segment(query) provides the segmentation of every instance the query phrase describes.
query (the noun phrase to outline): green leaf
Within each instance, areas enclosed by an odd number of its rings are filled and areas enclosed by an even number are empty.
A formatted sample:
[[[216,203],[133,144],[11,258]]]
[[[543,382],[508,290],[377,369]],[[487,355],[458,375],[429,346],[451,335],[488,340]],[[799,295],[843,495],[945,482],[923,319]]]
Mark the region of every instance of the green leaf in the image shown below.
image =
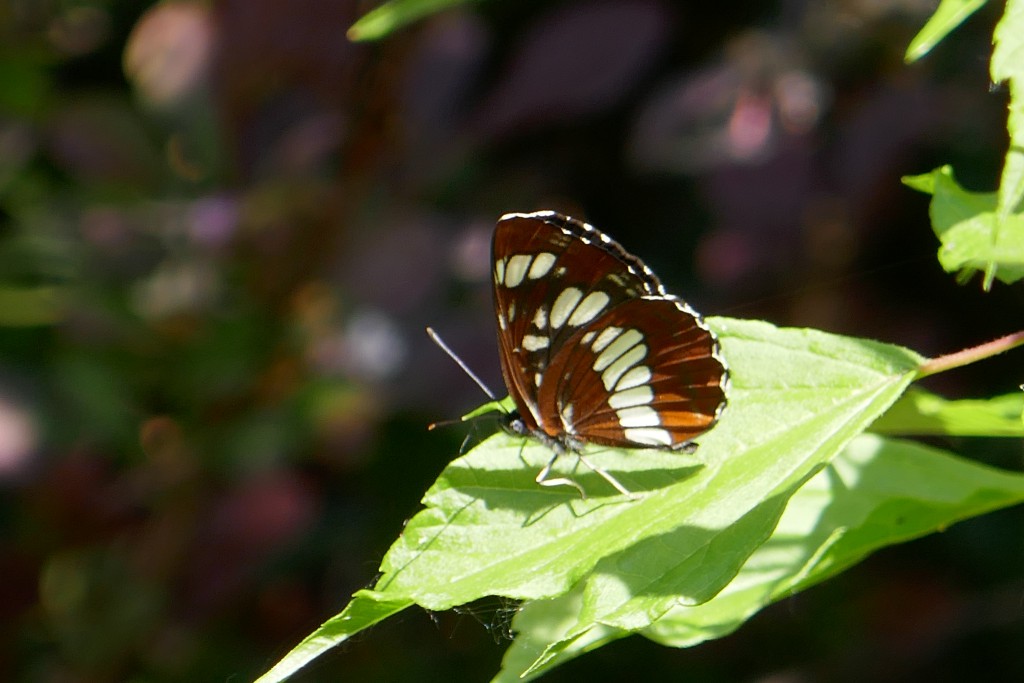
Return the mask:
[[[1005,158],[998,192],[993,195],[975,193],[968,201],[968,193],[957,186],[948,167],[932,173],[946,175],[945,182],[935,182],[933,188],[932,217],[934,229],[943,242],[939,260],[948,272],[958,272],[961,279],[966,280],[976,271],[983,272],[983,288],[988,291],[996,278],[1010,284],[1024,276],[1024,218],[1020,212],[1024,189],[1024,97],[1021,92],[1024,74],[1024,0],[1008,0],[1002,17],[995,28],[990,73],[994,83],[1006,83],[1010,94],[1007,125],[1010,142]],[[943,0],[936,12],[908,48],[906,61],[913,61],[930,50],[933,45],[984,3],[980,0]],[[954,203],[954,223],[945,222],[936,207],[944,205],[947,210]],[[966,216],[957,209],[973,208]],[[927,191],[905,179],[912,186]]]
[[[997,198],[995,193],[978,193],[967,191],[958,185],[948,165],[924,175],[904,178],[903,182],[913,188],[933,195],[929,209],[933,228],[941,243],[938,256],[941,264],[947,272],[958,272],[961,279],[967,279],[976,271],[988,273],[1008,284],[1024,277],[1024,215],[1017,213],[1006,216],[1001,222],[996,219]]]
[[[1019,211],[1021,199],[1024,194],[1024,0],[1008,0],[1004,14],[994,30],[994,48],[991,64],[991,75],[994,83],[1007,82],[1010,94],[1007,127],[1011,139],[1004,163],[998,194],[997,229],[1019,229],[1019,224],[1006,224],[1014,212]],[[989,283],[995,274],[991,270],[986,274]]]
[[[941,530],[959,521],[1024,501],[1024,475],[1004,472],[968,461],[934,448],[865,434],[854,441],[832,465],[817,476],[793,498],[774,534],[744,568],[743,575],[715,600],[691,610],[680,610],[647,634],[666,644],[694,644],[707,637],[686,635],[692,623],[715,623],[718,636],[735,629],[745,618],[737,618],[749,608],[734,609],[738,603],[749,602],[751,591],[761,595],[752,602],[765,604],[814,585],[860,561],[875,550]],[[718,601],[733,604],[722,609]]]
[[[930,436],[938,435],[965,436],[1024,437],[1024,393],[1017,392],[988,399],[964,400],[948,400],[924,390],[912,388],[870,427],[871,431],[876,433]]]
[[[614,555],[643,541],[665,542],[665,534],[682,534],[681,543],[702,548],[768,500],[781,507],[773,497],[788,492],[841,447],[901,393],[921,360],[910,351],[863,340],[847,339],[810,330],[780,330],[764,323],[720,320],[716,322],[733,376],[729,410],[722,426],[703,437],[697,457],[653,450],[632,452],[592,449],[592,459],[612,470],[629,489],[645,493],[642,500],[630,501],[614,495],[593,472],[579,472],[574,476],[593,497],[581,501],[571,488],[539,488],[532,479],[552,454],[543,444],[499,434],[450,465],[425,498],[427,509],[412,519],[384,560],[378,590],[409,597],[428,609],[445,609],[491,594],[518,599],[550,597],[565,592],[600,560]],[[701,600],[718,588],[696,585],[692,599]]]
[[[555,599],[530,601],[523,604],[513,620],[512,627],[515,637],[505,654],[500,672],[492,679],[492,683],[518,683],[538,678],[544,673],[581,655],[614,641],[631,635],[630,631],[602,625],[598,625],[563,649],[557,657],[549,659],[542,668],[531,668],[551,644],[563,639],[577,620],[583,600],[581,590],[577,589]]]
[[[934,13],[925,25],[911,41],[905,53],[905,62],[911,63],[923,57],[939,42],[948,34],[979,9],[986,4],[986,0],[942,0]]]
[[[360,18],[347,30],[347,37],[351,40],[357,42],[379,40],[400,28],[427,16],[468,2],[471,0],[389,0]]]
[[[535,473],[551,458],[551,451],[534,441],[497,434],[448,466],[424,499],[427,508],[414,517],[385,557],[375,597],[396,604],[415,603],[432,610],[442,610],[491,595],[523,600],[551,599],[576,588],[582,603],[561,641],[550,643],[539,665],[605,625],[632,631],[646,627],[677,604],[698,604],[709,599],[727,585],[753,551],[772,533],[790,495],[901,395],[923,359],[906,349],[866,340],[840,337],[811,330],[781,329],[759,322],[710,318],[709,323],[719,333],[732,375],[728,409],[718,426],[700,439],[701,449],[691,455],[651,450],[629,452],[600,448],[588,448],[588,456],[640,496],[635,501],[617,494],[601,477],[580,467],[577,458],[565,457],[555,466],[561,476],[573,476],[590,495],[584,500],[570,487],[544,488],[534,482]]]
[[[342,612],[326,622],[300,643],[271,669],[258,679],[255,683],[275,683],[286,679],[321,654],[351,637],[355,634],[412,605],[408,600],[396,599],[371,591],[358,591]]]
[[[791,499],[771,537],[754,552],[726,588],[704,604],[674,607],[641,633],[652,640],[674,647],[688,647],[732,632],[764,606],[829,578],[880,548],[940,530],[960,520],[1024,501],[1024,476],[1003,472],[964,460],[940,450],[865,434],[854,440],[830,465],[805,484]],[[516,681],[543,652],[547,643],[562,639],[583,601],[578,591],[555,600],[526,603],[512,624],[518,634],[503,662],[503,669],[495,681]],[[548,662],[546,669],[628,634],[628,630],[601,626]]]
[[[507,397],[501,400],[488,402],[464,415],[459,419],[462,421],[469,421],[479,416],[494,412],[507,413],[515,409],[515,405],[511,397]]]

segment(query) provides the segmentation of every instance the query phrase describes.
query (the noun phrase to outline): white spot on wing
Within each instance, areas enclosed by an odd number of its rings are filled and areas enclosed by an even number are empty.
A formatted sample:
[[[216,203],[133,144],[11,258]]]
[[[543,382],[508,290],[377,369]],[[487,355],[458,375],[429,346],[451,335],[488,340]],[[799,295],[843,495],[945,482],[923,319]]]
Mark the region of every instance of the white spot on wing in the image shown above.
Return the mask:
[[[596,291],[587,295],[579,304],[568,320],[569,326],[580,326],[591,321],[603,311],[611,298],[604,292]]]
[[[589,344],[596,334],[593,330],[589,332],[585,333],[581,339],[581,344],[584,345]]]
[[[509,322],[514,322],[516,315],[516,308],[514,300],[509,303],[507,316]]]
[[[626,428],[624,431],[624,438],[632,442],[655,446],[663,445],[668,446],[672,446],[672,438],[670,434],[667,430],[659,428]]]
[[[510,257],[505,269],[504,284],[506,287],[513,288],[521,284],[527,273],[532,259],[531,255],[521,254],[517,254]]]
[[[620,392],[642,385],[646,384],[651,380],[652,376],[651,370],[646,366],[638,366],[631,369],[623,375],[616,385],[616,390]]]
[[[548,347],[550,342],[548,337],[544,336],[530,335],[525,335],[523,338],[522,347],[528,351],[534,352]]]
[[[618,410],[617,413],[622,429],[641,427],[658,427],[661,423],[660,418],[657,411],[647,406],[637,406]]]
[[[495,282],[498,284],[503,285],[505,276],[505,259],[499,259],[495,264]]]
[[[535,313],[533,323],[538,330],[544,330],[547,325],[547,312],[545,306],[540,306]]]
[[[648,404],[652,402],[654,398],[654,393],[651,387],[646,385],[643,385],[622,391],[618,391],[610,396],[608,400],[609,405],[614,409],[618,409]]]
[[[631,329],[618,336],[607,348],[600,352],[593,364],[593,369],[599,372],[603,370],[623,354],[643,340],[643,334],[636,329]],[[594,347],[598,346],[596,341]]]
[[[550,323],[553,328],[559,328],[564,325],[582,297],[582,293],[579,289],[572,287],[568,287],[561,292],[556,299],[552,307],[550,317]]]
[[[507,321],[503,313],[499,312],[497,316],[499,326],[503,331],[507,330]]]
[[[621,376],[628,370],[639,363],[646,355],[647,351],[646,345],[642,344],[638,344],[620,357],[602,373],[602,381],[607,391],[611,391]]]
[[[611,326],[602,331],[594,342],[592,348],[595,353],[599,353],[623,332],[622,328]]]
[[[533,279],[538,279],[546,275],[552,268],[557,258],[554,254],[548,252],[544,252],[536,255],[528,273],[528,278]]]
[[[564,431],[571,433],[575,432],[573,425],[574,407],[572,403],[568,403],[561,409],[560,416]]]

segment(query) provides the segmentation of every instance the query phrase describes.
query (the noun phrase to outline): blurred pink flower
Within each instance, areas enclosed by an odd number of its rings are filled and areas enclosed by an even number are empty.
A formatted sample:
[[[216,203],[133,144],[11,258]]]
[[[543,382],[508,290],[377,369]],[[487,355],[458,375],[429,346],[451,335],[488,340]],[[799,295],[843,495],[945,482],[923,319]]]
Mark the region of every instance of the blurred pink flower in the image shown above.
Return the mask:
[[[188,97],[204,84],[208,72],[215,34],[210,12],[205,3],[180,1],[157,4],[142,16],[129,37],[124,54],[124,70],[129,80],[133,82],[138,91],[150,104],[160,107],[171,106]]]

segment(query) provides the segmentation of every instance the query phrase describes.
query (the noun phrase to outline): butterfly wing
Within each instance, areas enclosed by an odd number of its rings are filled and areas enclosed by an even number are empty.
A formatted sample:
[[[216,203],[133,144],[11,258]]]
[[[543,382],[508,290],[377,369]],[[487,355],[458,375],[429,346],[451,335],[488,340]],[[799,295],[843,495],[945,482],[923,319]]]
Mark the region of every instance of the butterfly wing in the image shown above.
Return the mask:
[[[538,401],[538,392],[553,358],[581,328],[614,307],[641,296],[662,294],[660,282],[649,269],[615,242],[589,225],[553,212],[539,212],[531,214],[508,214],[498,221],[493,240],[493,258],[494,298],[502,371],[507,386],[528,429],[556,436],[564,430],[558,420],[552,421],[551,409],[543,410]]]
[[[726,372],[716,340],[695,311],[674,296],[653,296],[624,301],[578,331],[553,358],[539,392],[538,404],[546,408],[545,417],[558,419],[566,433],[577,440],[621,447],[682,449],[715,424],[725,403]]]

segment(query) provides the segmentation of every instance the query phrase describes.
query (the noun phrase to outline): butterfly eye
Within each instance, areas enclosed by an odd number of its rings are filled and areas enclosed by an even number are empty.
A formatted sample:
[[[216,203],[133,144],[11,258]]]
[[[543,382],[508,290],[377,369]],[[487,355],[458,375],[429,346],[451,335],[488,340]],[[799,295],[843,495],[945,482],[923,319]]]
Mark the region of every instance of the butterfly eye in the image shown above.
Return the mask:
[[[687,452],[693,448],[693,440],[715,425],[724,408],[728,373],[715,336],[696,311],[679,298],[666,294],[658,278],[643,262],[593,226],[554,212],[547,211],[528,214],[507,214],[498,221],[493,240],[494,301],[503,376],[518,411],[508,417],[505,428],[513,434],[536,437],[555,451],[578,453],[589,443],[625,448],[656,448]],[[577,484],[563,479],[544,481],[550,464],[538,479],[542,483]],[[626,490],[607,473],[591,466],[622,492]]]
[[[529,435],[530,432],[525,423],[516,412],[513,412],[508,415],[503,423],[503,426],[506,431],[514,435],[523,436]]]

